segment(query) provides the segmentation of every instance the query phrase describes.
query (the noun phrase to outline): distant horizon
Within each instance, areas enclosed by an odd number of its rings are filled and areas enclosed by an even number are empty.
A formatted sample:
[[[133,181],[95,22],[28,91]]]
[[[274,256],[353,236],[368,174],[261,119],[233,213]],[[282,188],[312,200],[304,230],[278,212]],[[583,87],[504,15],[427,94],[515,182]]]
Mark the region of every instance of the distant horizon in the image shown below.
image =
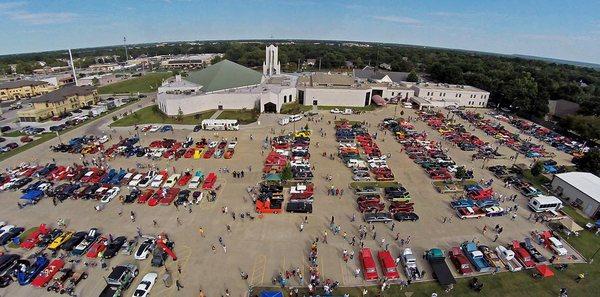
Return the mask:
[[[180,43],[203,42],[260,42],[267,43],[270,41],[277,43],[288,41],[289,42],[309,42],[313,41],[318,42],[354,43],[377,44],[384,44],[396,46],[416,47],[457,51],[473,52],[483,54],[497,55],[517,58],[539,60],[551,63],[566,64],[582,67],[588,67],[596,69],[600,68],[600,63],[585,61],[571,60],[554,57],[550,57],[519,53],[506,53],[483,51],[473,49],[459,48],[452,48],[413,44],[397,43],[376,41],[343,40],[321,39],[302,39],[280,38],[274,39],[212,39],[202,40],[152,41],[127,44],[129,47],[146,44],[150,45],[164,43]],[[0,57],[24,55],[40,53],[56,52],[61,50],[68,51],[68,48],[55,49],[27,52],[21,52],[4,54],[0,54]],[[103,45],[83,47],[71,48],[72,51],[87,49],[109,48],[118,47],[123,47],[123,44],[114,44],[110,45]]]
[[[374,0],[369,2],[346,0],[238,0],[216,1],[178,0],[132,0],[128,1],[106,0],[58,0],[49,5],[45,0],[7,0],[0,3],[0,54],[19,54],[73,48],[90,48],[122,43],[123,35],[132,44],[186,40],[226,40],[282,38],[308,40],[353,40],[435,47],[512,55],[525,55],[600,64],[600,18],[595,12],[600,11],[600,2],[584,0],[573,3],[556,0],[549,0],[542,2],[522,0],[491,1],[445,0],[400,1],[394,0]]]

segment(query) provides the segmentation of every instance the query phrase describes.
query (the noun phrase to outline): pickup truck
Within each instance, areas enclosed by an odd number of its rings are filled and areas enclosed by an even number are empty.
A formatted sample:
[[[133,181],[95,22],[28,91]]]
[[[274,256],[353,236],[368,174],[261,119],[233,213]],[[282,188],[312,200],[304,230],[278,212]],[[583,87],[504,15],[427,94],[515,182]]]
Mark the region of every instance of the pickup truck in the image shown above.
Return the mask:
[[[476,270],[480,272],[490,272],[495,269],[486,261],[482,252],[478,249],[476,244],[472,242],[466,242],[461,245],[462,251],[473,265]]]
[[[433,248],[426,251],[424,256],[431,266],[433,271],[433,277],[439,281],[440,285],[445,286],[457,283],[449,268],[445,260],[445,256],[442,250],[438,248]]]
[[[130,286],[133,280],[137,275],[139,271],[138,267],[134,264],[129,263],[114,267],[109,275],[105,280],[107,284],[103,291],[98,295],[101,297],[118,297],[123,296],[124,291]]]
[[[404,272],[409,280],[413,281],[422,279],[422,274],[421,270],[417,266],[416,258],[410,248],[405,248],[402,253],[400,260],[404,268]]]
[[[523,267],[520,263],[515,257],[515,253],[512,251],[501,245],[495,248],[496,252],[509,271],[514,272],[520,271],[524,268]]]
[[[530,254],[534,261],[538,263],[542,263],[547,261],[547,258],[542,255],[533,245],[531,241],[531,238],[527,237],[525,237],[524,241],[520,242],[521,248],[522,247]]]
[[[486,212],[482,209],[476,206],[471,206],[473,207],[460,207],[456,209],[458,217],[462,219],[477,218],[485,217],[486,216]]]
[[[568,217],[568,216],[564,211],[560,210],[546,210],[542,215],[543,220],[546,221],[556,221],[564,219]]]
[[[498,255],[491,249],[487,246],[481,245],[477,248],[482,252],[485,259],[490,265],[496,268],[504,268],[505,266],[504,264]]]

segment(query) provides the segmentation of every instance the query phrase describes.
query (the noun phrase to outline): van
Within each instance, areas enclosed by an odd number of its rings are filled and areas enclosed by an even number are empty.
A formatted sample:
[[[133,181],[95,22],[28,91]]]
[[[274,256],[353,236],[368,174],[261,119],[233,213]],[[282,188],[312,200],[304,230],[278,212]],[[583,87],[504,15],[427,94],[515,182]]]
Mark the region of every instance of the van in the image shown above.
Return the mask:
[[[403,103],[404,108],[411,108],[413,107],[412,102],[404,102],[404,105]]]
[[[303,117],[303,115],[301,114],[296,114],[298,115],[293,115],[289,116],[289,122],[295,122],[300,121]]]
[[[543,212],[551,210],[558,211],[563,205],[561,200],[553,196],[545,196],[541,195],[543,196],[539,196],[531,198],[528,203],[528,207],[535,212]]]

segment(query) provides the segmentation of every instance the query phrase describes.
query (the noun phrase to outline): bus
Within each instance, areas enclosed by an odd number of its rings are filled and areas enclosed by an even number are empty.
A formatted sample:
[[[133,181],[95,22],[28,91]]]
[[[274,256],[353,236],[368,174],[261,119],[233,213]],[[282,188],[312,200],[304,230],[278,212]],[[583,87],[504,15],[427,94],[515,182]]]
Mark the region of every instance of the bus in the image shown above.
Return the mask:
[[[528,207],[535,212],[558,211],[563,205],[561,200],[556,197],[552,196],[545,196],[541,195],[536,197],[531,198],[528,203]]]
[[[218,119],[206,119],[201,122],[202,129],[207,130],[211,130],[215,131],[217,130],[224,131],[239,130],[239,125],[238,120]]]

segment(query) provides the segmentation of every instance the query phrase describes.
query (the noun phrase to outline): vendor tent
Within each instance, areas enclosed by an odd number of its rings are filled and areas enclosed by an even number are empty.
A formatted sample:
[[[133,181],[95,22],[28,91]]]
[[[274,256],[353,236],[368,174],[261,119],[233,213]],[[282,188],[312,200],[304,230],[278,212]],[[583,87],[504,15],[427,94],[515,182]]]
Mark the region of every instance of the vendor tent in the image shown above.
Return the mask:
[[[281,175],[279,174],[271,173],[271,174],[266,175],[264,179],[268,181],[281,181]]]
[[[560,221],[560,224],[567,230],[574,233],[575,233],[580,231],[584,229],[576,223],[569,217],[566,218]]]
[[[261,297],[284,297],[283,293],[279,291],[263,291],[265,292],[261,292]]]
[[[538,265],[536,266],[536,270],[544,277],[550,277],[554,276],[554,274],[551,269],[547,265],[543,264],[542,265]]]

